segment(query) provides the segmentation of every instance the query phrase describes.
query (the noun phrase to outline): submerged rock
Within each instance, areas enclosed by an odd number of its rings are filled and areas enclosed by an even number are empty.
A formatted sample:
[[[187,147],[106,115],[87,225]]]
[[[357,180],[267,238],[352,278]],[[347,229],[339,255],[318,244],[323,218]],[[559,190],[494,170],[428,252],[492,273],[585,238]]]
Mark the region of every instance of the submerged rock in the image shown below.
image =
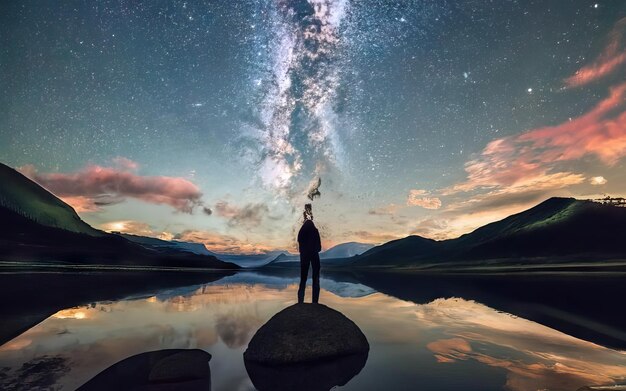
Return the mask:
[[[197,349],[168,349],[143,353],[124,359],[101,372],[78,389],[82,391],[111,390],[144,390],[148,391],[169,390],[181,391],[186,390],[211,390],[211,376],[209,362],[212,356],[204,351]]]
[[[256,388],[261,391],[270,390],[298,390],[307,391],[328,390],[335,386],[342,386],[359,373],[366,363],[369,350],[368,341],[356,324],[339,312],[321,304],[297,304],[283,310],[274,316],[256,332],[244,354],[244,362],[251,380]]]
[[[152,368],[148,377],[149,382],[178,382],[188,380],[201,379],[206,378],[210,370],[208,364],[211,357],[210,353],[197,349],[193,350],[186,350],[166,357],[158,361]]]

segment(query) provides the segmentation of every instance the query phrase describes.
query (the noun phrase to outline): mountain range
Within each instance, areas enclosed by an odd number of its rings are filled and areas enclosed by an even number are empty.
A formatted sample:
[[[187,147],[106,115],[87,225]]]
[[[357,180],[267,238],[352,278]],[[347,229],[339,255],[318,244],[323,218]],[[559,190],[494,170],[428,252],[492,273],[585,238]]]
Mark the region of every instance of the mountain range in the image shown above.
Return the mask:
[[[212,255],[223,261],[231,262],[239,266],[249,268],[260,267],[272,264],[286,262],[299,262],[299,254],[293,254],[286,250],[277,250],[256,254],[233,254],[219,253],[208,250],[203,244],[173,240],[165,240],[149,237],[140,236],[123,233],[118,234],[129,240],[156,250],[172,249],[205,255]],[[361,254],[375,246],[371,244],[353,242],[349,242],[334,246],[320,253],[320,258],[324,264],[327,259],[329,263]]]
[[[449,264],[476,264],[478,260],[483,264],[490,262],[501,264],[521,262],[597,261],[601,260],[626,259],[626,243],[623,239],[623,235],[626,230],[626,208],[602,204],[592,201],[553,197],[527,210],[479,228],[472,232],[453,239],[438,241],[417,236],[411,236],[389,242],[371,249],[361,255],[351,259],[351,266],[404,267]]]
[[[189,268],[238,269],[235,264],[224,262],[209,254],[201,255],[178,249],[167,249],[156,251],[130,241],[119,235],[111,234],[95,229],[79,218],[74,209],[46,190],[17,171],[0,163],[0,259],[15,266],[37,263],[41,264],[74,265],[97,267],[108,266],[125,266],[159,268]]]
[[[626,259],[626,242],[622,237],[626,229],[626,208],[602,204],[592,201],[554,197],[527,210],[479,228],[472,232],[453,239],[439,241],[414,235],[377,246],[354,242],[340,244],[321,253],[320,257],[324,265],[340,268],[383,268],[448,267],[486,265],[510,266],[522,263],[594,262]],[[94,228],[82,220],[71,207],[45,189],[10,167],[0,163],[0,260],[20,265],[29,262],[100,266],[105,265],[155,267],[180,267],[234,269],[241,267],[297,267],[299,256],[279,250],[261,254],[246,255],[213,253],[202,244],[104,232]]]

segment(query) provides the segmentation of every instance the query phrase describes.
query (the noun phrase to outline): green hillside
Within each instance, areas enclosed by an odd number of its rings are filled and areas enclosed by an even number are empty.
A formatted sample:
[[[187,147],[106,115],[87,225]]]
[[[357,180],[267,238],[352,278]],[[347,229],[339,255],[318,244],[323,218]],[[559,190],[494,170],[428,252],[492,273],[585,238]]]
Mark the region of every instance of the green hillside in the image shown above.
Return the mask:
[[[496,222],[488,224],[458,238],[441,241],[430,240],[416,236],[411,236],[378,246],[355,258],[353,264],[359,266],[413,266],[436,263],[494,260],[517,260],[530,259],[569,260],[580,259],[589,260],[626,259],[626,242],[621,238],[626,229],[626,209],[573,198],[551,198],[534,207]]]
[[[73,232],[87,234],[93,236],[102,236],[104,233],[92,227],[79,218],[74,209],[34,182],[12,168],[0,163],[0,205],[18,214],[43,225],[62,229]]]

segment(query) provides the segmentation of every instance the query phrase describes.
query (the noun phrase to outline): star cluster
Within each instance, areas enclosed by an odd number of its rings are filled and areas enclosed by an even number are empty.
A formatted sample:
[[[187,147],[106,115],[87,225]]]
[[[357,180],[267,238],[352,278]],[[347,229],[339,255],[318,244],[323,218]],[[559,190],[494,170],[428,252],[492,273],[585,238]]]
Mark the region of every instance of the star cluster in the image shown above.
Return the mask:
[[[314,207],[327,244],[351,240],[377,242],[414,233],[437,238],[454,236],[554,195],[587,196],[624,193],[624,110],[626,4],[618,0],[561,2],[557,1],[335,0],[157,1],[76,1],[62,2],[9,1],[0,5],[0,160],[31,174],[66,198],[86,205],[82,217],[98,227],[132,220],[174,237],[218,238],[250,248],[290,247],[294,228],[311,184],[322,180]],[[176,183],[194,194],[158,202],[150,183]],[[89,192],[72,192],[57,181],[59,174],[86,180],[98,172],[98,186],[72,185]],[[130,178],[144,184],[141,194],[126,194],[119,178]],[[93,200],[121,200],[98,206]],[[111,184],[101,174],[111,171]],[[118,165],[122,158],[133,164]]]

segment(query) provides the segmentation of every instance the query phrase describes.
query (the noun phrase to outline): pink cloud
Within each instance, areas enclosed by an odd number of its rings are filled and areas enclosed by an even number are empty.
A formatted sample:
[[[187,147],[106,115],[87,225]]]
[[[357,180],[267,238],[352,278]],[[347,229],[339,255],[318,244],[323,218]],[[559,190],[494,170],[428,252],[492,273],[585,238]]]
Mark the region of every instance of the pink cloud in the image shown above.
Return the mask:
[[[539,149],[539,156],[543,162],[552,161],[574,160],[587,155],[595,155],[607,165],[613,165],[626,154],[626,82],[611,89],[609,96],[600,102],[589,112],[571,121],[555,126],[536,129],[518,136],[516,142],[529,142],[529,148]]]
[[[80,213],[84,213],[97,212],[101,210],[101,206],[96,204],[92,198],[81,196],[64,196],[59,197],[62,201],[71,206],[76,212]]]
[[[112,159],[112,160],[116,167],[117,167],[125,171],[135,171],[139,168],[139,164],[136,162],[130,159],[123,157],[119,156]]]
[[[582,67],[573,75],[564,80],[567,87],[576,87],[588,84],[604,77],[616,71],[622,65],[626,62],[626,53],[622,48],[622,40],[626,26],[626,18],[623,18],[616,23],[609,36],[609,43],[602,53],[592,64]]]
[[[91,165],[77,172],[71,173],[38,173],[31,165],[20,168],[21,172],[36,182],[81,211],[97,211],[101,206],[120,202],[127,198],[134,198],[150,203],[170,206],[181,212],[191,213],[194,206],[201,204],[201,191],[195,184],[183,178],[162,176],[141,176],[128,170],[129,166],[125,168],[114,168]],[[124,163],[132,162],[128,160]]]
[[[556,189],[583,182],[584,176],[570,172],[554,172],[554,168],[557,163],[576,160],[592,155],[607,165],[615,165],[622,157],[626,156],[626,82],[611,89],[609,96],[601,101],[589,111],[581,116],[561,124],[534,129],[519,135],[495,140],[489,143],[478,157],[468,162],[465,167],[468,176],[466,181],[443,190],[442,194],[447,195],[479,189],[501,189],[506,188],[513,190],[521,188],[532,189]]]

